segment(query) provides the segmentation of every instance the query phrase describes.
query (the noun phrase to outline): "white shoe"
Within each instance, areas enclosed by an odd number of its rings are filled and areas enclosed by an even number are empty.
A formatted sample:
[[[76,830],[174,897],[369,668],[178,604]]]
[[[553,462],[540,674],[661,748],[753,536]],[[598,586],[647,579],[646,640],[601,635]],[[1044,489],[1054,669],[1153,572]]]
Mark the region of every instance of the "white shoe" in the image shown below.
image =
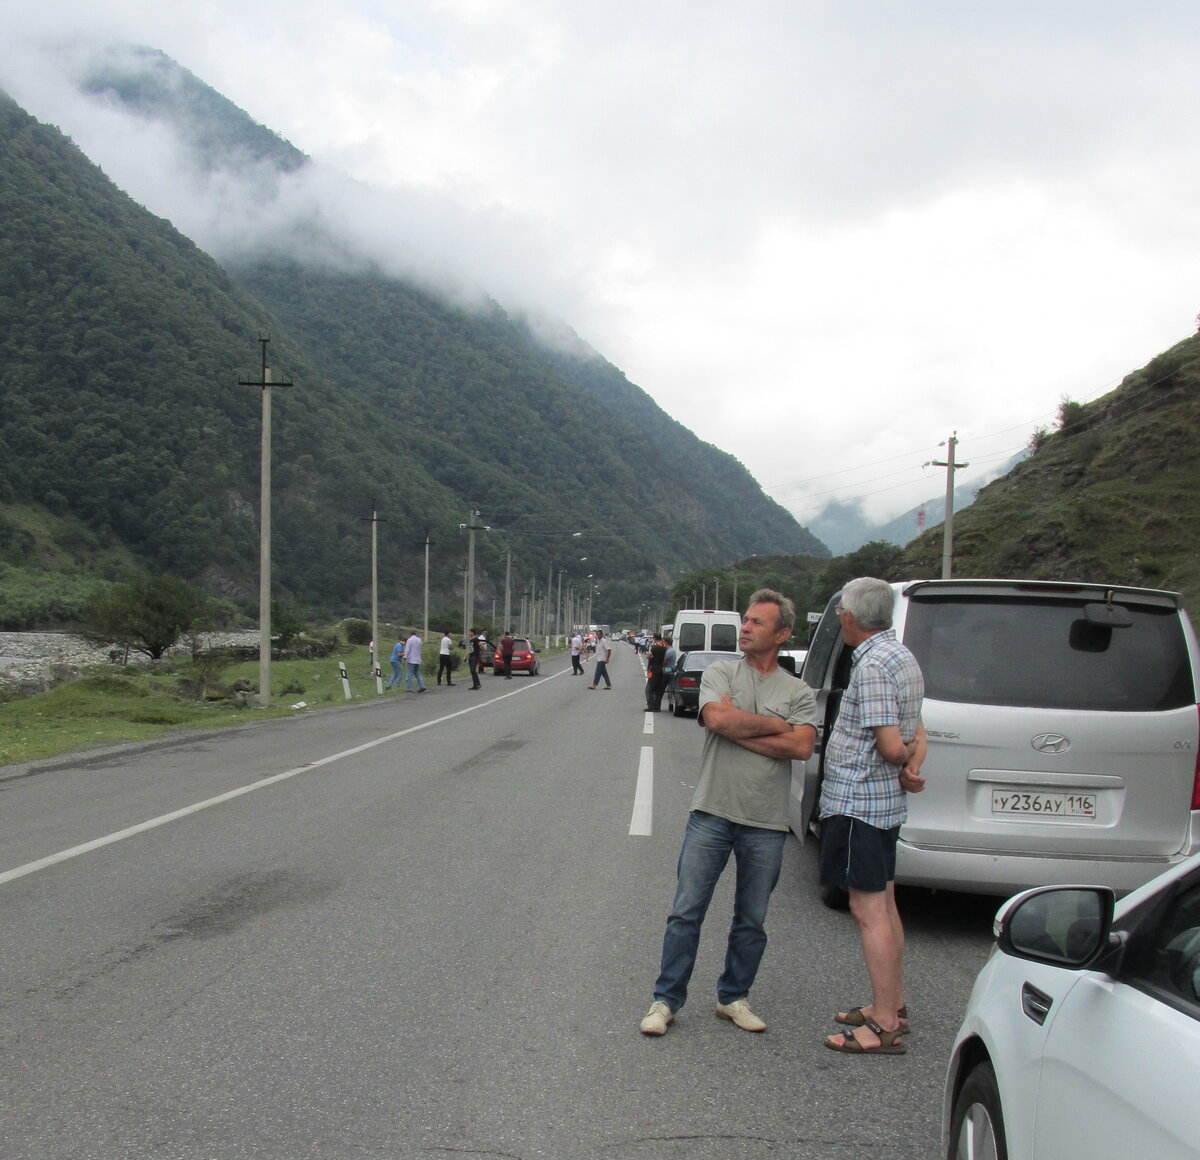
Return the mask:
[[[766,1030],[766,1023],[752,1011],[747,999],[743,998],[728,1004],[717,1003],[715,1012],[718,1017],[732,1021],[737,1027],[750,1032],[761,1032]]]
[[[666,1002],[656,1000],[651,1005],[646,1015],[641,1021],[639,1028],[642,1034],[652,1036],[660,1036],[664,1035],[668,1027],[674,1020],[674,1016]]]

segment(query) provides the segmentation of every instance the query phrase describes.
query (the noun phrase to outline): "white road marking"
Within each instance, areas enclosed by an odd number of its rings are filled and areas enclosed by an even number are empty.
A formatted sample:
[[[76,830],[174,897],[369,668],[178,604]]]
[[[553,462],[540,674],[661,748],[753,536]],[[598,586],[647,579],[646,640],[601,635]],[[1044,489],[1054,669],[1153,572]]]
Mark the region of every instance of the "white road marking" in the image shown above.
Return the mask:
[[[646,712],[644,716],[643,734],[654,734],[654,717],[650,712]]]
[[[648,746],[641,747],[636,789],[632,816],[629,831],[629,836],[650,836],[652,832],[653,786],[653,748]]]
[[[0,873],[0,885],[64,862],[161,826],[318,768],[489,706],[503,700],[544,686],[545,681],[564,674],[556,673],[525,688],[508,692],[430,721],[422,723],[234,789],[191,805]]]

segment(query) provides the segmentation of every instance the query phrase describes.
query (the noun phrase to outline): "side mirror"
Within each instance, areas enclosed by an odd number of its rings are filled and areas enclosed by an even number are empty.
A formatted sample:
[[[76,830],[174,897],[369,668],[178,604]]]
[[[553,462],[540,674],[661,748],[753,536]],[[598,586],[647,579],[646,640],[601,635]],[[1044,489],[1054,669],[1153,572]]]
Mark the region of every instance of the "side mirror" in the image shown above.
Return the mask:
[[[1105,886],[1053,886],[1024,891],[1006,902],[997,914],[993,928],[1001,952],[1015,957],[1070,969],[1081,969],[1095,964],[1110,948],[1110,935],[1116,894]]]

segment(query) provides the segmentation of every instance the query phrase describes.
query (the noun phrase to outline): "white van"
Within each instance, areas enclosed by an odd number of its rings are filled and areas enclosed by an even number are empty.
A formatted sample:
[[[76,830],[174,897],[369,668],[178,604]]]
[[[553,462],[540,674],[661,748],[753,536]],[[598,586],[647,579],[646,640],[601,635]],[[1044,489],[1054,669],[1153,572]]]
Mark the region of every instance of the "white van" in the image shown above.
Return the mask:
[[[920,662],[926,691],[923,714],[929,741],[924,792],[910,796],[897,854],[896,883],[1000,895],[1060,882],[1099,884],[1126,893],[1200,850],[1200,733],[1196,681],[1200,650],[1179,594],[1155,590],[1075,583],[953,579],[895,583],[895,631]],[[801,674],[817,695],[821,726],[811,759],[793,763],[789,821],[801,838],[815,817],[825,745],[849,677],[850,657],[836,615],[840,593],[833,595],[814,634]]]
[[[677,613],[673,628],[673,644],[678,654],[695,651],[711,651],[738,652],[738,639],[742,618],[739,612],[727,610],[712,610],[684,609]]]

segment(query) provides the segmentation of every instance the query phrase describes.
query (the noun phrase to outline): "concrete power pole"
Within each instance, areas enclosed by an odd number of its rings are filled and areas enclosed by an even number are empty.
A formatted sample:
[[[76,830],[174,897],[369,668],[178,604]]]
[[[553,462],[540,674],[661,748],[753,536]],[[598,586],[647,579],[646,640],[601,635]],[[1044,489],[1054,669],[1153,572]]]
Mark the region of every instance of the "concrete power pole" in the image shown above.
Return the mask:
[[[378,610],[378,572],[377,527],[380,520],[377,513],[376,502],[372,498],[372,513],[369,519],[371,526],[372,617],[371,622],[371,666],[376,685],[377,694],[382,694],[383,690],[381,669],[379,659]]]
[[[238,385],[255,386],[261,388],[262,406],[262,421],[260,471],[260,581],[259,604],[260,645],[259,688],[259,706],[265,708],[270,706],[271,618],[270,600],[271,580],[271,386],[288,387],[293,385],[289,380],[271,384],[267,353],[270,336],[259,339],[262,351],[262,368],[260,381],[240,380]]]
[[[956,453],[957,439],[954,431],[945,444],[948,448],[946,461],[931,461],[929,465],[943,467],[947,470],[943,543],[942,578],[948,579],[952,576],[954,500],[954,471],[970,465],[956,462]]]
[[[466,637],[474,611],[475,595],[475,532],[480,531],[489,531],[490,527],[479,523],[480,510],[472,508],[469,514],[469,523],[460,525],[460,529],[468,531],[468,554],[464,601],[464,615],[463,636]]]

